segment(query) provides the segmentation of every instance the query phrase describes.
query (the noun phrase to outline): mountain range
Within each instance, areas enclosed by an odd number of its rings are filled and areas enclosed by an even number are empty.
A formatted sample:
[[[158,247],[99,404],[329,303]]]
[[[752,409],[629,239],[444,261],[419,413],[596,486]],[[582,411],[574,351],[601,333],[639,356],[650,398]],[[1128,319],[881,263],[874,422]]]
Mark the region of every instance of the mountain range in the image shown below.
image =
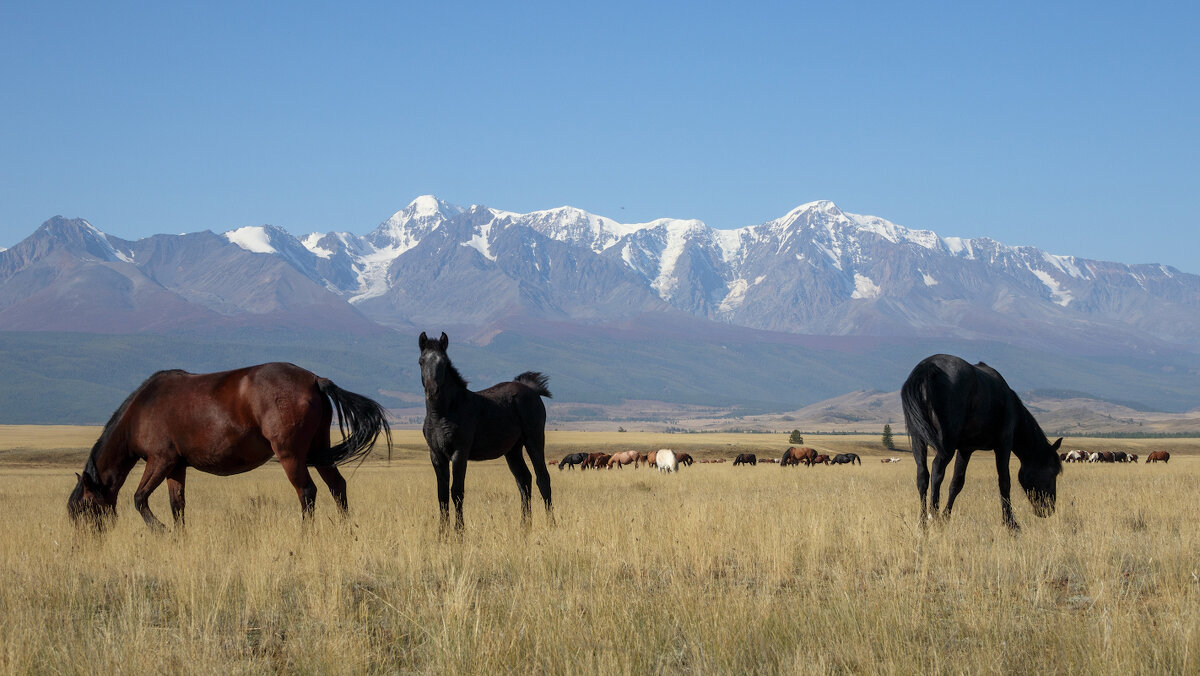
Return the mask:
[[[288,333],[288,343],[337,344],[340,336],[396,350],[419,331],[447,331],[464,350],[478,350],[478,362],[515,363],[554,355],[569,396],[581,401],[618,398],[703,399],[703,384],[679,385],[665,366],[688,369],[685,346],[692,346],[699,370],[712,369],[713,391],[738,391],[736,377],[775,383],[786,363],[828,367],[821,383],[806,389],[831,395],[858,388],[895,390],[895,382],[873,382],[862,361],[883,378],[902,377],[923,351],[954,349],[972,356],[1013,355],[1014,368],[1043,378],[1029,387],[1082,389],[1110,399],[1150,401],[1167,411],[1200,406],[1200,276],[1155,264],[1133,265],[1058,255],[983,238],[963,239],[900,226],[881,218],[847,213],[828,200],[804,204],[769,222],[731,230],[714,229],[697,220],[662,219],[630,225],[570,207],[521,214],[476,205],[465,208],[423,195],[367,233],[329,232],[297,236],[272,225],[127,240],[104,233],[85,220],[54,217],[0,256],[0,332],[185,337],[215,345]],[[732,401],[768,407],[811,405],[814,395],[733,396]],[[776,354],[739,373],[740,361],[714,370],[729,348]],[[622,382],[640,380],[646,371],[658,374],[655,383],[624,393]],[[374,383],[372,392],[412,392],[415,386]],[[572,383],[568,372],[617,372]],[[1077,377],[1056,367],[1065,359],[1081,360]],[[1069,382],[1044,382],[1050,373]],[[678,363],[661,357],[677,350]]]

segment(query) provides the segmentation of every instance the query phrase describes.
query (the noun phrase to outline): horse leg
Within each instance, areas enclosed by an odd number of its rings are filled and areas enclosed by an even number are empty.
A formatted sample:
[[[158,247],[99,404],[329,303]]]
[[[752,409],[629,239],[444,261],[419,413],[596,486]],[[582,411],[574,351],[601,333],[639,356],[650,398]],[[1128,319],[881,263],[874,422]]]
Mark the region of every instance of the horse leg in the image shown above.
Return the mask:
[[[550,476],[547,470],[535,462],[534,465],[534,472],[536,476],[537,487],[545,505],[548,521],[552,526],[555,522],[552,508],[551,485]]]
[[[340,511],[344,515],[348,513],[347,484],[344,478],[336,466],[329,466],[325,467],[316,467],[317,472],[329,488]]]
[[[289,480],[295,489],[302,508],[302,520],[310,518],[314,515],[317,490],[316,486],[307,467],[304,463],[293,456],[289,455],[283,457],[277,452],[275,453]]]
[[[186,472],[186,464],[178,463],[175,468],[167,477],[167,483],[169,494],[169,499],[173,518],[176,528],[182,528],[184,524],[185,497],[184,493]]]
[[[550,476],[540,461],[544,456],[545,439],[544,426],[531,425],[532,429],[526,429],[524,445],[533,465],[538,489],[544,503],[549,524],[554,525],[555,521],[552,508],[552,497]]]
[[[1011,480],[1009,468],[1009,462],[1011,450],[996,448],[995,457],[998,476],[998,485],[1001,498],[1002,513],[1005,525],[1015,532],[1021,530],[1013,515],[1010,496]]]
[[[963,487],[965,480],[965,475],[972,451],[966,451],[960,450],[957,455],[955,462],[953,475],[949,487],[947,502],[944,513],[944,518],[949,519],[955,499]]]
[[[531,492],[532,476],[521,455],[522,445],[519,443],[505,455],[508,466],[517,483],[521,501],[522,527],[528,529],[531,524]]]
[[[937,518],[939,514],[940,494],[942,483],[944,479],[946,466],[949,462],[953,451],[949,454],[937,453],[932,462],[930,509],[932,515]]]
[[[928,519],[927,493],[930,479],[927,462],[927,444],[914,437],[912,444],[912,451],[917,469],[916,481],[920,500],[920,509],[919,520],[922,528],[926,527]]]
[[[436,476],[440,518],[440,533],[444,537],[449,528],[450,490],[450,468],[449,457],[431,452],[431,460]]]
[[[137,510],[142,516],[148,527],[155,532],[165,530],[165,525],[154,516],[148,505],[148,499],[150,495],[173,471],[176,465],[176,459],[166,460],[158,456],[150,456],[147,461],[147,465],[134,495],[134,503]]]
[[[451,467],[452,483],[450,489],[450,496],[455,508],[456,515],[455,530],[460,533],[464,530],[463,512],[462,510],[464,497],[465,475],[469,453],[465,450],[455,452],[451,459]]]

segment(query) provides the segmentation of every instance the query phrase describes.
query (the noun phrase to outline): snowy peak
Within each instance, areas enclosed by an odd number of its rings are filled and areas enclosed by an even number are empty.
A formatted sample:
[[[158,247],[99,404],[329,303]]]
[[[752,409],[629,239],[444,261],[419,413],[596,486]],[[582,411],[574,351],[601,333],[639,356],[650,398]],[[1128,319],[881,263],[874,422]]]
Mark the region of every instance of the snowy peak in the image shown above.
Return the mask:
[[[415,199],[403,209],[395,213],[366,236],[366,240],[378,249],[389,248],[396,256],[415,246],[424,236],[463,213],[465,209],[441,200],[431,195],[424,195]]]
[[[43,241],[48,245],[58,245],[84,258],[111,262],[120,261],[129,262],[130,258],[127,252],[119,251],[114,245],[107,234],[101,231],[86,220],[77,218],[71,219],[57,216],[42,224],[30,239]]]
[[[244,249],[253,253],[271,254],[279,251],[271,241],[278,238],[282,235],[291,237],[286,232],[275,226],[265,225],[263,226],[247,226],[225,232],[223,236],[232,243]]]
[[[449,218],[463,212],[462,208],[439,199],[433,195],[423,195],[416,198],[403,210],[399,213],[411,219],[422,219]]]

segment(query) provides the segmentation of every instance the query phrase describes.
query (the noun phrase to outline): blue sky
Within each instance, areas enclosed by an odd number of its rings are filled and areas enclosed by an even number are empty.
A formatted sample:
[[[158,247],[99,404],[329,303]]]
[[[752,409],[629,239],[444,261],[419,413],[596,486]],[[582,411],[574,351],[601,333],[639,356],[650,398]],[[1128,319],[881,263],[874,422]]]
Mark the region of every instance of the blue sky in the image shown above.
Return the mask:
[[[334,229],[365,233],[419,194],[431,193],[452,202],[526,211],[569,204],[630,223],[659,217],[698,218],[723,228],[762,223],[808,200],[831,199],[848,211],[878,215],[906,226],[1107,260],[1165,263],[1200,273],[1200,86],[1200,11],[1195,3],[880,3],[772,4],[616,3],[354,3],[7,3],[0,4],[0,246],[11,246],[52,215],[79,216],[122,238],[271,223],[297,234]]]

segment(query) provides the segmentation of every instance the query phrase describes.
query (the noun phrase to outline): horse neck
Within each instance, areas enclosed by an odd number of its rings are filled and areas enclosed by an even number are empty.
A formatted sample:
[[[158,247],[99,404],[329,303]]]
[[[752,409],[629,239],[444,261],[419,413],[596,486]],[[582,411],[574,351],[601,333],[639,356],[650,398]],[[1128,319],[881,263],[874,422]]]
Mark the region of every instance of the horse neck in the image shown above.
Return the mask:
[[[467,388],[448,376],[432,392],[426,388],[426,402],[427,414],[437,414],[446,412],[453,408],[467,393]]]
[[[85,468],[85,472],[91,471],[96,479],[111,493],[114,498],[137,461],[137,457],[130,451],[124,425],[118,424],[114,429],[106,430],[94,449]]]
[[[1014,436],[1013,452],[1020,460],[1040,459],[1050,444],[1045,434],[1030,412],[1022,405],[1018,413],[1018,418]]]

